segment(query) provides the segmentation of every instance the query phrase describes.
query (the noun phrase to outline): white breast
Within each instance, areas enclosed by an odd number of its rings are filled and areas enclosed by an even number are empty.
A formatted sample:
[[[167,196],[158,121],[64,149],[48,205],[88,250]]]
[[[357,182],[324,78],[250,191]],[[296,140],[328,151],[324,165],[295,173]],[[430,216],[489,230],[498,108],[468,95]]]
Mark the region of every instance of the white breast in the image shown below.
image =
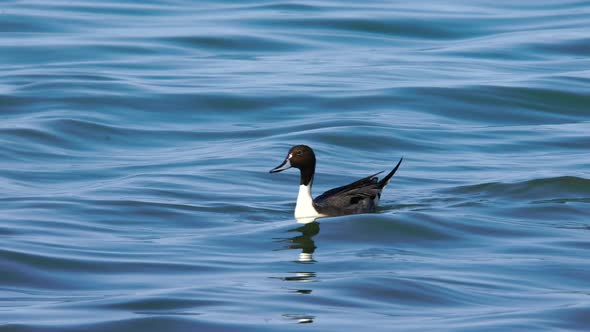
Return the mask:
[[[319,214],[313,206],[313,199],[311,195],[311,186],[301,185],[300,186],[298,195],[294,214],[295,218],[299,221],[306,222],[312,221],[316,218],[324,216]]]

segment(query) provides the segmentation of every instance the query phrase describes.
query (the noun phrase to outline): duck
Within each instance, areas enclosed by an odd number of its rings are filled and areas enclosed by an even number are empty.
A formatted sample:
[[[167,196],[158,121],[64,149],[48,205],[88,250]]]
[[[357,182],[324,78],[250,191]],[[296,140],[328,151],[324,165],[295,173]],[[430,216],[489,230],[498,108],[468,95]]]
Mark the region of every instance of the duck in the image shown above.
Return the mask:
[[[291,147],[284,161],[278,166],[268,172],[275,173],[296,167],[300,172],[300,184],[294,214],[296,220],[304,222],[314,221],[319,218],[375,212],[381,197],[381,192],[401,165],[403,158],[402,156],[393,170],[380,180],[378,177],[383,171],[370,175],[346,185],[329,190],[314,199],[312,195],[312,186],[314,178],[316,163],[316,158],[313,149],[306,145],[296,145]]]

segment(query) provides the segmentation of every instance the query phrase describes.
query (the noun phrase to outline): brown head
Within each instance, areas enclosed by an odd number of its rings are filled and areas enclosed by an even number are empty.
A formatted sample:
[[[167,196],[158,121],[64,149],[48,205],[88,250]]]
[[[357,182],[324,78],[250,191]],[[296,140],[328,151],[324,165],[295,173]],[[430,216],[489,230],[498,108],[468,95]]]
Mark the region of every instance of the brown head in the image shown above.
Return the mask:
[[[299,169],[301,173],[301,179],[300,184],[305,185],[309,185],[313,179],[313,177],[315,170],[316,159],[313,150],[309,147],[305,145],[296,145],[291,148],[282,164],[270,170],[270,173],[276,173],[293,167]]]

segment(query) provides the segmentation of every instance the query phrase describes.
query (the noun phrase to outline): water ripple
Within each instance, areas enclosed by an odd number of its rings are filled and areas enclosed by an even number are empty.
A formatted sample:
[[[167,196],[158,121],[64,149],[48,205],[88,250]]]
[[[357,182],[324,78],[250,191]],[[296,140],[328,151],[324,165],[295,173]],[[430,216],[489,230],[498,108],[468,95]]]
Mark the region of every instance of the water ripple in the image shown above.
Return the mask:
[[[588,2],[576,1],[436,3],[261,1],[85,1],[7,1],[0,10],[0,144],[0,200],[2,245],[0,249],[0,330],[46,331],[115,330],[299,331],[305,323],[327,330],[364,330],[368,320],[376,330],[500,330],[586,330],[588,325],[588,208],[590,201],[589,117]],[[327,218],[301,226],[292,219],[299,178],[295,170],[269,175],[292,144],[310,144],[318,156],[313,194],[392,167],[402,155],[405,161],[383,194],[377,214]]]

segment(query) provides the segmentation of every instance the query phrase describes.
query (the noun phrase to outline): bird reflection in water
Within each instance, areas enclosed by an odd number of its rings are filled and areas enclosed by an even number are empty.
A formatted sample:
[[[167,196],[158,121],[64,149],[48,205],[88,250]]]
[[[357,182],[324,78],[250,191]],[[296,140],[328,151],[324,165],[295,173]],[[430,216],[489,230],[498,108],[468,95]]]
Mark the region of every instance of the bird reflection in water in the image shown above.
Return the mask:
[[[301,234],[288,239],[290,243],[287,247],[289,249],[300,249],[302,250],[299,256],[298,262],[303,263],[314,263],[313,254],[316,248],[315,243],[313,237],[318,234],[320,230],[319,223],[315,222],[312,222],[296,228],[289,230],[289,232],[296,232]]]
[[[280,239],[280,241],[290,243],[283,248],[286,249],[300,249],[301,251],[295,263],[309,267],[295,272],[288,272],[289,276],[281,277],[280,280],[289,282],[304,283],[317,282],[317,274],[309,269],[316,262],[313,256],[316,246],[313,237],[319,233],[320,228],[318,222],[311,222],[290,230],[287,232],[293,232],[298,233],[295,237]],[[283,314],[284,319],[294,320],[301,324],[306,324],[313,323],[316,316],[304,314]],[[292,293],[299,294],[308,295],[312,293],[312,289],[301,287],[294,289],[289,287],[288,291]]]

